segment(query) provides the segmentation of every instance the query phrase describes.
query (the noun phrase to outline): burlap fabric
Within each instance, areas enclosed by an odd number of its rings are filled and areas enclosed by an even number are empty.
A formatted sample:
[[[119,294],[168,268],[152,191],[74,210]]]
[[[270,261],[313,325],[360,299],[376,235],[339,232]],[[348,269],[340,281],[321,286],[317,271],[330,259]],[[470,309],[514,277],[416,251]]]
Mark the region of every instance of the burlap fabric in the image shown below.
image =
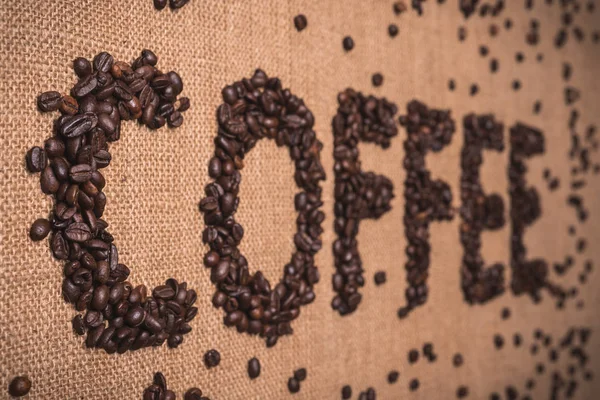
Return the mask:
[[[547,139],[547,153],[530,161],[529,181],[539,187],[544,215],[525,236],[531,255],[554,261],[574,252],[574,239],[567,237],[567,226],[575,221],[574,211],[565,205],[569,174],[566,154],[569,138],[560,77],[563,60],[571,60],[574,66],[573,85],[583,89],[583,100],[578,104],[582,123],[598,122],[600,82],[597,78],[600,50],[588,39],[578,46],[572,39],[565,49],[556,52],[551,39],[559,25],[560,9],[540,4],[528,15],[519,1],[511,2],[503,15],[514,20],[514,28],[492,40],[488,35],[489,18],[468,21],[469,39],[459,44],[455,30],[463,20],[455,4],[425,3],[425,17],[418,18],[414,12],[394,17],[390,1],[195,0],[178,12],[154,10],[151,0],[121,1],[22,1],[4,3],[0,9],[0,350],[0,398],[13,375],[26,374],[34,381],[30,399],[138,399],[156,371],[164,372],[172,389],[180,393],[196,385],[213,399],[290,399],[285,383],[295,368],[306,367],[309,375],[296,399],[334,399],[348,382],[357,393],[373,385],[381,399],[406,398],[409,379],[419,377],[422,387],[410,397],[426,399],[452,399],[459,384],[468,384],[473,399],[481,399],[511,383],[521,388],[545,353],[533,358],[527,350],[537,326],[557,337],[573,324],[600,328],[598,313],[600,274],[594,272],[581,294],[585,309],[557,311],[547,296],[540,306],[509,293],[487,305],[470,307],[461,299],[459,269],[462,251],[458,237],[459,220],[432,225],[432,251],[429,302],[404,320],[397,320],[396,309],[404,303],[403,167],[403,129],[387,151],[361,144],[363,168],[387,175],[395,183],[394,209],[377,221],[362,221],[359,237],[367,282],[358,312],[342,318],[332,311],[333,171],[331,120],[337,110],[336,93],[348,87],[391,99],[404,111],[407,102],[416,97],[433,107],[450,108],[459,125],[466,112],[494,112],[508,127],[518,120],[543,128]],[[52,259],[47,242],[33,243],[28,237],[29,224],[50,212],[51,200],[40,192],[38,176],[25,172],[24,152],[49,136],[53,117],[36,111],[35,96],[46,90],[67,91],[75,80],[69,62],[77,56],[91,57],[103,49],[124,60],[132,60],[144,47],[156,51],[161,69],[179,71],[192,104],[181,129],[152,132],[131,122],[124,125],[121,140],[112,146],[113,160],[106,173],[108,204],[105,216],[118,243],[122,259],[132,270],[131,281],[154,286],[170,276],[187,281],[198,293],[199,312],[183,345],[174,351],[164,347],[120,355],[88,350],[70,328],[74,310],[61,299],[62,265]],[[324,184],[324,247],[316,256],[321,273],[314,304],[302,309],[301,317],[293,325],[295,333],[268,350],[263,341],[223,327],[221,312],[210,305],[213,288],[203,266],[202,221],[197,206],[209,177],[206,170],[216,129],[215,112],[223,85],[251,75],[257,66],[278,77],[314,111],[315,129],[324,146],[322,160],[329,177]],[[247,230],[242,246],[252,269],[261,268],[272,281],[277,281],[294,244],[293,167],[286,151],[265,140],[249,154],[243,176],[239,219]],[[451,145],[438,155],[427,155],[433,175],[450,183],[458,206],[459,159],[463,132],[459,127]],[[600,185],[593,179],[583,191],[592,217],[577,230],[591,242],[585,257],[598,259]],[[482,174],[485,190],[501,193],[507,205],[507,150],[499,154],[486,152]],[[508,263],[509,228],[483,235],[486,261]],[[407,350],[431,340],[438,354],[438,362],[408,365]],[[514,332],[522,332],[526,346],[496,351],[492,344],[492,334],[501,333],[509,340]],[[524,44],[524,34],[533,15],[540,20],[542,41],[535,49]],[[488,60],[478,56],[477,45],[487,43],[501,64],[498,74],[489,74]],[[540,177],[546,165],[563,181],[560,191],[549,193]],[[592,370],[600,375],[600,338],[596,332],[588,346]],[[221,366],[207,371],[202,362],[203,353],[213,347],[222,353]],[[246,371],[247,359],[259,357],[263,368],[259,380],[249,381]],[[599,379],[581,386],[578,397],[591,400],[600,389]],[[532,397],[548,398],[549,373],[539,378]],[[308,15],[308,29],[298,34],[291,21],[299,11]],[[345,55],[340,42],[347,33],[355,37],[356,49]],[[599,13],[578,19],[584,29],[600,26]],[[386,270],[388,282],[377,289],[371,279],[376,270]],[[375,90],[369,81],[372,72],[383,72],[385,85]],[[462,351],[466,364],[458,369],[451,367],[453,353]],[[400,35],[392,40],[385,31],[389,22],[399,23]],[[399,384],[389,385],[385,379],[391,368],[400,370]],[[468,84],[476,81],[482,89],[477,97],[468,97]],[[500,321],[500,310],[507,305],[514,311],[510,321]],[[531,111],[535,99],[543,100],[543,112],[535,117]],[[518,94],[509,89],[513,78],[519,78],[524,87]],[[527,61],[519,65],[513,60],[516,50],[523,51]],[[456,92],[446,90],[450,76],[458,83]],[[560,282],[575,283],[575,272]],[[542,63],[535,62],[536,52],[545,54]]]

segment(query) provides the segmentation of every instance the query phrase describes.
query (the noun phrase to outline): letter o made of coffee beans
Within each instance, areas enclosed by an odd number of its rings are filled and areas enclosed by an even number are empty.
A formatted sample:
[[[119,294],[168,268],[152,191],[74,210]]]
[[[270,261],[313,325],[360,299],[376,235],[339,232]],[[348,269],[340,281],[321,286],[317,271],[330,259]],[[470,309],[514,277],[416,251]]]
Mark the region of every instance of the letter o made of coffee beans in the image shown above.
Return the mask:
[[[43,147],[32,147],[25,156],[29,172],[40,172],[40,184],[43,192],[53,197],[54,205],[49,218],[36,220],[30,230],[30,238],[37,242],[50,234],[50,247],[55,258],[64,262],[63,297],[80,312],[72,321],[74,331],[82,336],[87,333],[86,344],[87,348],[102,348],[108,353],[123,352],[161,345],[166,341],[172,349],[182,343],[184,335],[192,331],[189,323],[196,315],[196,292],[172,278],[150,291],[143,285],[135,286],[128,281],[130,269],[119,261],[117,248],[112,235],[107,231],[108,223],[102,218],[107,201],[103,191],[106,181],[101,171],[111,163],[109,144],[120,139],[121,121],[136,120],[154,131],[166,125],[174,129],[183,123],[183,112],[189,108],[189,99],[177,96],[183,91],[183,82],[175,71],[164,73],[157,68],[158,57],[150,50],[144,50],[132,64],[116,60],[106,52],[98,53],[91,62],[81,56],[73,61],[73,69],[79,79],[68,95],[53,91],[42,93],[38,98],[38,108],[44,112],[60,111],[61,116],[54,121],[54,135],[46,140]]]
[[[264,337],[268,347],[275,346],[279,337],[293,333],[291,322],[299,316],[301,306],[311,303],[315,297],[313,287],[319,280],[319,273],[313,258],[321,247],[321,224],[325,216],[320,209],[322,205],[320,181],[326,178],[320,159],[322,145],[313,130],[314,116],[302,100],[283,87],[280,80],[275,77],[269,78],[262,70],[256,70],[252,78],[239,81],[222,89],[223,103],[217,109],[218,133],[214,140],[216,152],[209,162],[208,171],[213,181],[205,186],[205,196],[199,203],[206,227],[203,232],[203,241],[211,248],[204,258],[205,267],[210,268],[210,279],[216,287],[212,305],[225,311],[224,322],[226,326],[236,327],[238,331]],[[259,270],[251,275],[247,261],[238,248],[244,236],[244,230],[234,217],[240,200],[238,196],[245,156],[261,138],[274,139],[278,147],[286,146],[295,165],[294,179],[301,191],[295,195],[295,208],[298,213],[297,232],[294,237],[295,250],[289,263],[285,265],[282,278],[274,287]]]

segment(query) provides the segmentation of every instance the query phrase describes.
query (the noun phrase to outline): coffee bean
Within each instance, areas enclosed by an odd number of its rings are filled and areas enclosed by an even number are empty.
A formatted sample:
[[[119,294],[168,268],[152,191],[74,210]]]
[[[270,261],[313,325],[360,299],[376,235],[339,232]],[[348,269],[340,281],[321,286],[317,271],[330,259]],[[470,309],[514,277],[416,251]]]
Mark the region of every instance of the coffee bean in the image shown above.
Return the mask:
[[[169,4],[170,4],[171,9],[177,9],[181,8],[189,2],[189,0],[170,0]]]
[[[394,370],[394,371],[389,372],[387,379],[390,384],[396,383],[399,377],[399,372]]]
[[[397,36],[399,32],[399,30],[396,24],[390,24],[388,27],[388,32],[389,36],[393,38]]]
[[[305,380],[307,376],[307,372],[305,368],[301,368],[295,371],[294,372],[294,378],[301,382]]]
[[[207,368],[212,368],[218,366],[221,360],[221,358],[220,353],[216,350],[212,349],[212,350],[207,351],[204,356],[204,362]]]
[[[40,177],[40,183],[41,189],[44,193],[48,194],[52,194],[57,192],[59,188],[60,184],[53,171],[50,166],[46,166],[42,171]]]
[[[17,376],[11,380],[8,390],[9,395],[16,397],[21,397],[27,395],[31,389],[32,384],[29,378],[25,376]]]
[[[248,361],[248,365],[247,369],[250,379],[254,379],[258,377],[260,375],[261,369],[261,365],[258,359],[254,357]]]
[[[408,357],[409,363],[413,364],[413,363],[417,362],[419,357],[419,353],[418,350],[414,349],[411,349],[408,354]]]
[[[29,234],[31,239],[35,241],[39,241],[47,237],[51,230],[51,226],[50,222],[46,219],[40,218],[35,221],[31,226]]]
[[[404,1],[395,1],[393,5],[393,10],[396,15],[399,15],[407,10],[407,7]]]
[[[386,273],[383,271],[378,271],[374,276],[374,278],[375,284],[379,286],[380,285],[386,282]]]
[[[205,399],[202,396],[202,391],[198,388],[191,388],[186,391],[186,392],[184,396],[184,400],[201,400]]]
[[[459,387],[456,392],[457,399],[458,398],[464,398],[468,396],[469,392],[467,387],[465,386],[459,386]]]
[[[165,8],[167,6],[168,2],[168,0],[153,0],[154,6],[157,10],[161,10]]]
[[[479,88],[477,84],[472,84],[470,87],[469,95],[474,96],[479,92]]]
[[[342,399],[346,400],[351,398],[352,396],[352,390],[350,385],[344,385],[341,392],[342,395]]]
[[[502,348],[504,344],[504,340],[502,336],[498,334],[494,335],[494,344],[497,349],[501,349]]]
[[[299,32],[303,30],[307,27],[307,19],[305,15],[301,14],[300,14],[295,17],[294,18],[294,23],[295,27]]]
[[[419,388],[420,384],[419,380],[416,378],[414,378],[410,380],[409,387],[410,391],[415,391]]]
[[[498,71],[499,67],[499,63],[497,59],[494,58],[490,60],[490,69],[492,73],[496,73]]]
[[[460,353],[458,353],[454,355],[453,360],[453,364],[455,367],[459,367],[462,366],[463,362],[464,362],[463,357]]]
[[[482,57],[484,57],[488,55],[489,54],[489,50],[487,46],[483,45],[479,47],[479,52]]]
[[[62,100],[62,96],[59,92],[53,91],[49,91],[43,93],[38,97],[37,104],[40,111],[45,112],[50,112],[58,110]]]
[[[520,334],[516,333],[513,336],[513,343],[515,347],[519,347],[520,346],[522,342],[522,338]]]
[[[289,378],[287,385],[289,392],[293,394],[299,392],[300,390],[300,384],[298,380],[292,377],[293,378]]]
[[[345,36],[342,43],[345,51],[351,51],[354,47],[354,43],[353,39],[349,36]]]
[[[460,42],[464,41],[467,37],[467,31],[465,27],[464,26],[460,26],[458,30],[458,38]]]
[[[382,74],[378,73],[376,73],[372,75],[372,82],[373,86],[377,87],[381,86],[383,82],[383,78]]]
[[[83,319],[81,315],[79,314],[73,318],[72,322],[72,326],[75,332],[79,335],[84,335],[85,333],[85,324]]]

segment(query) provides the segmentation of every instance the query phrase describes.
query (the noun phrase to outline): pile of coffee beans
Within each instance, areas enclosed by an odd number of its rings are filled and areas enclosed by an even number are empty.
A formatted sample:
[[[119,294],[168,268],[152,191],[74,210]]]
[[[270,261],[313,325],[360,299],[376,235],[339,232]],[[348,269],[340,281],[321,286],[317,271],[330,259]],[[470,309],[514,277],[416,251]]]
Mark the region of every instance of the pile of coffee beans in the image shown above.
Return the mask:
[[[151,50],[144,50],[132,64],[116,60],[106,52],[98,53],[91,62],[83,57],[74,60],[73,67],[80,80],[70,90],[70,95],[52,91],[41,94],[38,99],[38,107],[45,112],[60,110],[61,116],[54,122],[54,136],[46,140],[43,148],[35,147],[28,151],[26,158],[27,167],[32,172],[41,172],[40,181],[42,192],[53,196],[54,206],[50,219],[37,219],[29,230],[32,240],[41,240],[51,233],[50,244],[54,257],[65,262],[62,292],[64,299],[85,315],[77,315],[73,321],[75,331],[82,335],[87,331],[86,346],[92,348],[103,348],[107,353],[123,352],[150,346],[160,346],[167,340],[169,347],[176,347],[183,341],[183,335],[191,331],[189,323],[197,314],[195,290],[187,290],[187,283],[170,279],[150,292],[145,285],[133,286],[127,279],[131,270],[124,264],[119,263],[118,252],[113,236],[107,231],[108,223],[102,219],[107,200],[103,191],[106,181],[101,171],[110,164],[109,143],[119,140],[122,121],[137,120],[151,129],[158,129],[166,125],[175,128],[183,123],[183,112],[189,108],[189,100],[184,97],[177,99],[183,88],[183,82],[175,71],[163,73],[156,66],[158,58]]]
[[[407,129],[408,136],[404,143],[405,157],[403,163],[406,172],[405,187],[405,213],[404,218],[405,234],[408,243],[406,248],[407,262],[405,266],[409,286],[405,292],[407,304],[398,310],[398,316],[402,318],[406,317],[410,311],[426,302],[428,295],[427,281],[430,259],[429,224],[434,221],[451,220],[454,216],[454,210],[451,205],[452,201],[452,195],[449,185],[441,180],[432,180],[430,174],[425,165],[425,157],[428,151],[438,152],[449,144],[455,131],[455,121],[451,118],[449,110],[441,110],[429,109],[424,103],[414,100],[407,105],[407,115],[400,116],[399,123]]]
[[[270,78],[261,70],[256,70],[252,78],[236,82],[222,89],[223,103],[217,109],[218,133],[214,140],[216,150],[208,165],[208,172],[213,181],[205,186],[206,197],[199,204],[206,226],[203,232],[203,241],[211,248],[204,258],[204,265],[211,270],[210,279],[216,287],[212,305],[225,311],[224,324],[243,332],[264,337],[268,347],[275,346],[279,337],[293,333],[291,324],[300,314],[300,307],[311,303],[315,297],[313,287],[319,280],[319,273],[313,257],[321,248],[321,224],[326,215],[319,209],[322,205],[320,182],[326,178],[320,159],[322,145],[313,130],[314,116],[301,99],[282,87],[281,81],[277,77]],[[234,218],[240,200],[238,196],[245,155],[256,145],[257,141],[266,137],[274,140],[278,146],[286,146],[295,165],[295,182],[301,190],[295,197],[295,207],[298,213],[297,232],[293,237],[296,250],[284,268],[282,280],[273,287],[260,270],[250,275],[248,263],[238,247],[244,235],[244,229]]]
[[[300,386],[301,382],[305,380],[307,376],[307,372],[305,368],[301,368],[295,371],[294,370],[293,376],[288,379],[287,385],[289,392],[293,394],[299,392],[301,388]]]
[[[357,290],[364,285],[362,262],[358,249],[357,236],[361,220],[368,218],[377,219],[390,210],[390,202],[394,198],[392,182],[384,176],[362,171],[358,147],[359,141],[374,143],[385,149],[389,147],[391,140],[398,132],[394,119],[397,109],[396,105],[386,100],[364,95],[349,88],[338,94],[338,111],[332,122],[334,138],[334,161],[335,184],[334,227],[337,237],[333,244],[333,249],[336,271],[331,282],[336,295],[332,301],[332,308],[343,315],[353,312],[361,301],[362,296]]]
[[[483,230],[497,230],[505,225],[503,199],[497,194],[488,195],[484,193],[480,177],[480,169],[483,162],[483,150],[488,149],[500,152],[504,149],[503,133],[504,125],[495,121],[493,114],[481,115],[469,114],[463,118],[464,142],[461,154],[461,201],[460,214],[463,221],[460,226],[460,240],[464,250],[461,269],[461,285],[465,300],[470,304],[482,304],[504,293],[504,266],[498,263],[486,268],[481,253],[481,234]]]
[[[539,195],[535,187],[528,187],[525,178],[527,170],[525,162],[529,157],[545,153],[545,140],[542,132],[532,127],[518,123],[510,129],[510,159],[508,171],[509,182],[511,230],[510,263],[512,271],[511,289],[516,296],[527,292],[535,302],[542,300],[539,293],[542,288],[547,288],[552,295],[565,297],[564,290],[548,282],[548,263],[542,259],[526,260],[527,251],[523,238],[526,227],[530,225],[540,217],[541,211]]]
[[[157,10],[161,10],[165,8],[168,4],[172,10],[175,10],[181,8],[187,4],[188,4],[190,0],[153,0],[154,6]]]
[[[22,397],[26,395],[30,392],[32,384],[29,378],[25,376],[18,376],[13,378],[10,383],[8,388],[8,392],[10,396],[17,397]]]

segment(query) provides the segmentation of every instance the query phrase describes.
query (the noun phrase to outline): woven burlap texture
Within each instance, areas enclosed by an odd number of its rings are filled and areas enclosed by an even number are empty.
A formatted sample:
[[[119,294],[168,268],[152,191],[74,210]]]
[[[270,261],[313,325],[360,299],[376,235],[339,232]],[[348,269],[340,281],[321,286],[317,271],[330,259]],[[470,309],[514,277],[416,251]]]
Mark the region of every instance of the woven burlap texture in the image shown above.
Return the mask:
[[[385,152],[371,145],[360,145],[363,168],[387,175],[395,183],[394,209],[377,221],[362,221],[359,238],[366,279],[363,301],[355,314],[343,317],[332,311],[333,169],[331,120],[337,110],[336,93],[348,87],[391,99],[404,112],[406,103],[415,97],[434,107],[451,109],[459,127],[451,145],[439,154],[426,157],[433,174],[449,182],[458,206],[459,158],[462,141],[461,119],[469,112],[492,112],[509,127],[518,120],[543,128],[547,139],[547,154],[531,160],[528,180],[539,187],[545,214],[525,236],[531,254],[558,261],[573,250],[573,240],[567,238],[567,228],[575,219],[573,211],[565,206],[569,169],[565,155],[569,140],[560,74],[563,60],[571,59],[575,70],[572,84],[585,90],[580,109],[582,123],[592,122],[599,115],[597,70],[600,52],[590,41],[555,51],[550,39],[559,24],[559,9],[539,4],[532,15],[523,11],[521,1],[510,2],[503,16],[513,18],[514,28],[493,39],[487,34],[489,19],[469,20],[467,41],[458,43],[456,32],[463,19],[455,4],[425,3],[425,17],[412,12],[394,16],[390,1],[256,0],[194,0],[178,12],[154,10],[151,0],[119,1],[20,1],[3,3],[0,14],[0,398],[7,396],[5,389],[13,376],[26,373],[33,383],[30,399],[136,399],[151,381],[153,372],[160,370],[180,397],[188,387],[197,386],[213,399],[291,399],[285,384],[295,368],[306,367],[309,375],[295,399],[336,399],[343,384],[351,384],[356,394],[372,385],[382,400],[408,397],[408,380],[418,376],[422,385],[410,398],[452,399],[459,384],[468,384],[472,398],[483,398],[511,383],[522,388],[526,378],[534,374],[535,359],[527,352],[533,329],[539,327],[557,336],[574,324],[600,328],[598,317],[600,275],[594,273],[580,295],[587,307],[577,312],[572,304],[560,313],[548,299],[539,305],[508,293],[488,305],[472,307],[463,302],[459,284],[460,248],[458,236],[459,220],[431,224],[432,248],[429,302],[401,322],[395,310],[404,303],[403,154],[404,129]],[[33,243],[27,236],[32,221],[49,213],[52,200],[40,192],[38,175],[27,174],[23,157],[30,146],[39,145],[50,135],[54,115],[43,115],[36,110],[35,97],[45,90],[67,91],[76,79],[69,64],[77,56],[90,57],[105,50],[122,60],[132,60],[146,47],[158,54],[160,69],[179,71],[192,104],[182,127],[151,132],[135,123],[124,123],[120,141],[112,145],[113,162],[106,171],[108,204],[105,217],[120,249],[120,259],[132,269],[131,282],[156,286],[172,275],[197,290],[199,312],[183,345],[173,351],[164,346],[116,356],[85,349],[82,338],[73,333],[70,322],[76,312],[61,299],[62,267],[51,256],[47,241]],[[325,220],[324,245],[317,258],[322,280],[316,287],[316,299],[293,324],[294,334],[267,350],[263,341],[223,327],[221,312],[210,305],[213,288],[201,260],[206,250],[201,240],[203,224],[197,205],[208,180],[207,168],[216,131],[215,111],[224,85],[251,75],[257,66],[278,77],[314,111],[318,138],[324,143],[322,159],[329,178],[323,184]],[[238,216],[246,231],[242,246],[253,271],[261,269],[272,282],[278,280],[292,250],[295,218],[293,168],[286,151],[265,140],[249,153],[243,175]],[[509,151],[498,154],[486,151],[482,177],[486,191],[500,193],[508,205],[506,171]],[[486,261],[508,262],[509,227],[483,236]],[[598,237],[600,209],[592,200],[600,195],[600,186],[592,182],[583,190],[592,218],[577,231],[593,244]],[[432,341],[439,358],[436,363],[407,364],[407,350]],[[526,346],[495,351],[491,336],[499,332],[509,340],[516,331],[523,334]],[[537,48],[525,46],[524,35],[533,14],[540,20],[543,40]],[[564,181],[560,190],[550,195],[540,178],[546,165]],[[477,45],[487,43],[500,62],[500,72],[490,75],[487,60],[478,56]],[[222,353],[220,367],[207,370],[202,363],[203,353],[214,347]],[[250,382],[246,372],[247,359],[259,357],[263,368],[260,378]],[[600,374],[599,335],[591,336],[592,369]],[[534,398],[547,398],[550,376],[542,376],[533,392]],[[308,16],[308,29],[298,34],[291,19],[301,12]],[[587,399],[600,389],[596,381],[581,387],[579,397]],[[345,54],[340,43],[346,34],[355,37],[356,49]],[[376,270],[387,271],[387,284],[376,288],[371,277]],[[373,89],[369,80],[374,71],[384,74],[384,86]],[[457,351],[466,357],[463,367],[453,369],[450,358]],[[392,368],[400,371],[399,383],[390,386],[385,378]],[[584,28],[600,25],[598,13],[580,21]],[[390,22],[399,23],[400,35],[393,40],[386,33]],[[514,311],[510,321],[500,321],[500,310],[507,305]],[[535,100],[543,100],[543,112],[535,117],[530,110]],[[520,78],[524,88],[517,94],[509,88],[513,78]],[[468,85],[478,82],[481,94],[469,98]],[[515,51],[523,51],[527,60],[519,66],[514,60]],[[592,245],[586,256],[597,260],[600,250]],[[448,78],[456,79],[457,91],[447,91]],[[535,62],[537,52],[544,53],[543,63]]]

